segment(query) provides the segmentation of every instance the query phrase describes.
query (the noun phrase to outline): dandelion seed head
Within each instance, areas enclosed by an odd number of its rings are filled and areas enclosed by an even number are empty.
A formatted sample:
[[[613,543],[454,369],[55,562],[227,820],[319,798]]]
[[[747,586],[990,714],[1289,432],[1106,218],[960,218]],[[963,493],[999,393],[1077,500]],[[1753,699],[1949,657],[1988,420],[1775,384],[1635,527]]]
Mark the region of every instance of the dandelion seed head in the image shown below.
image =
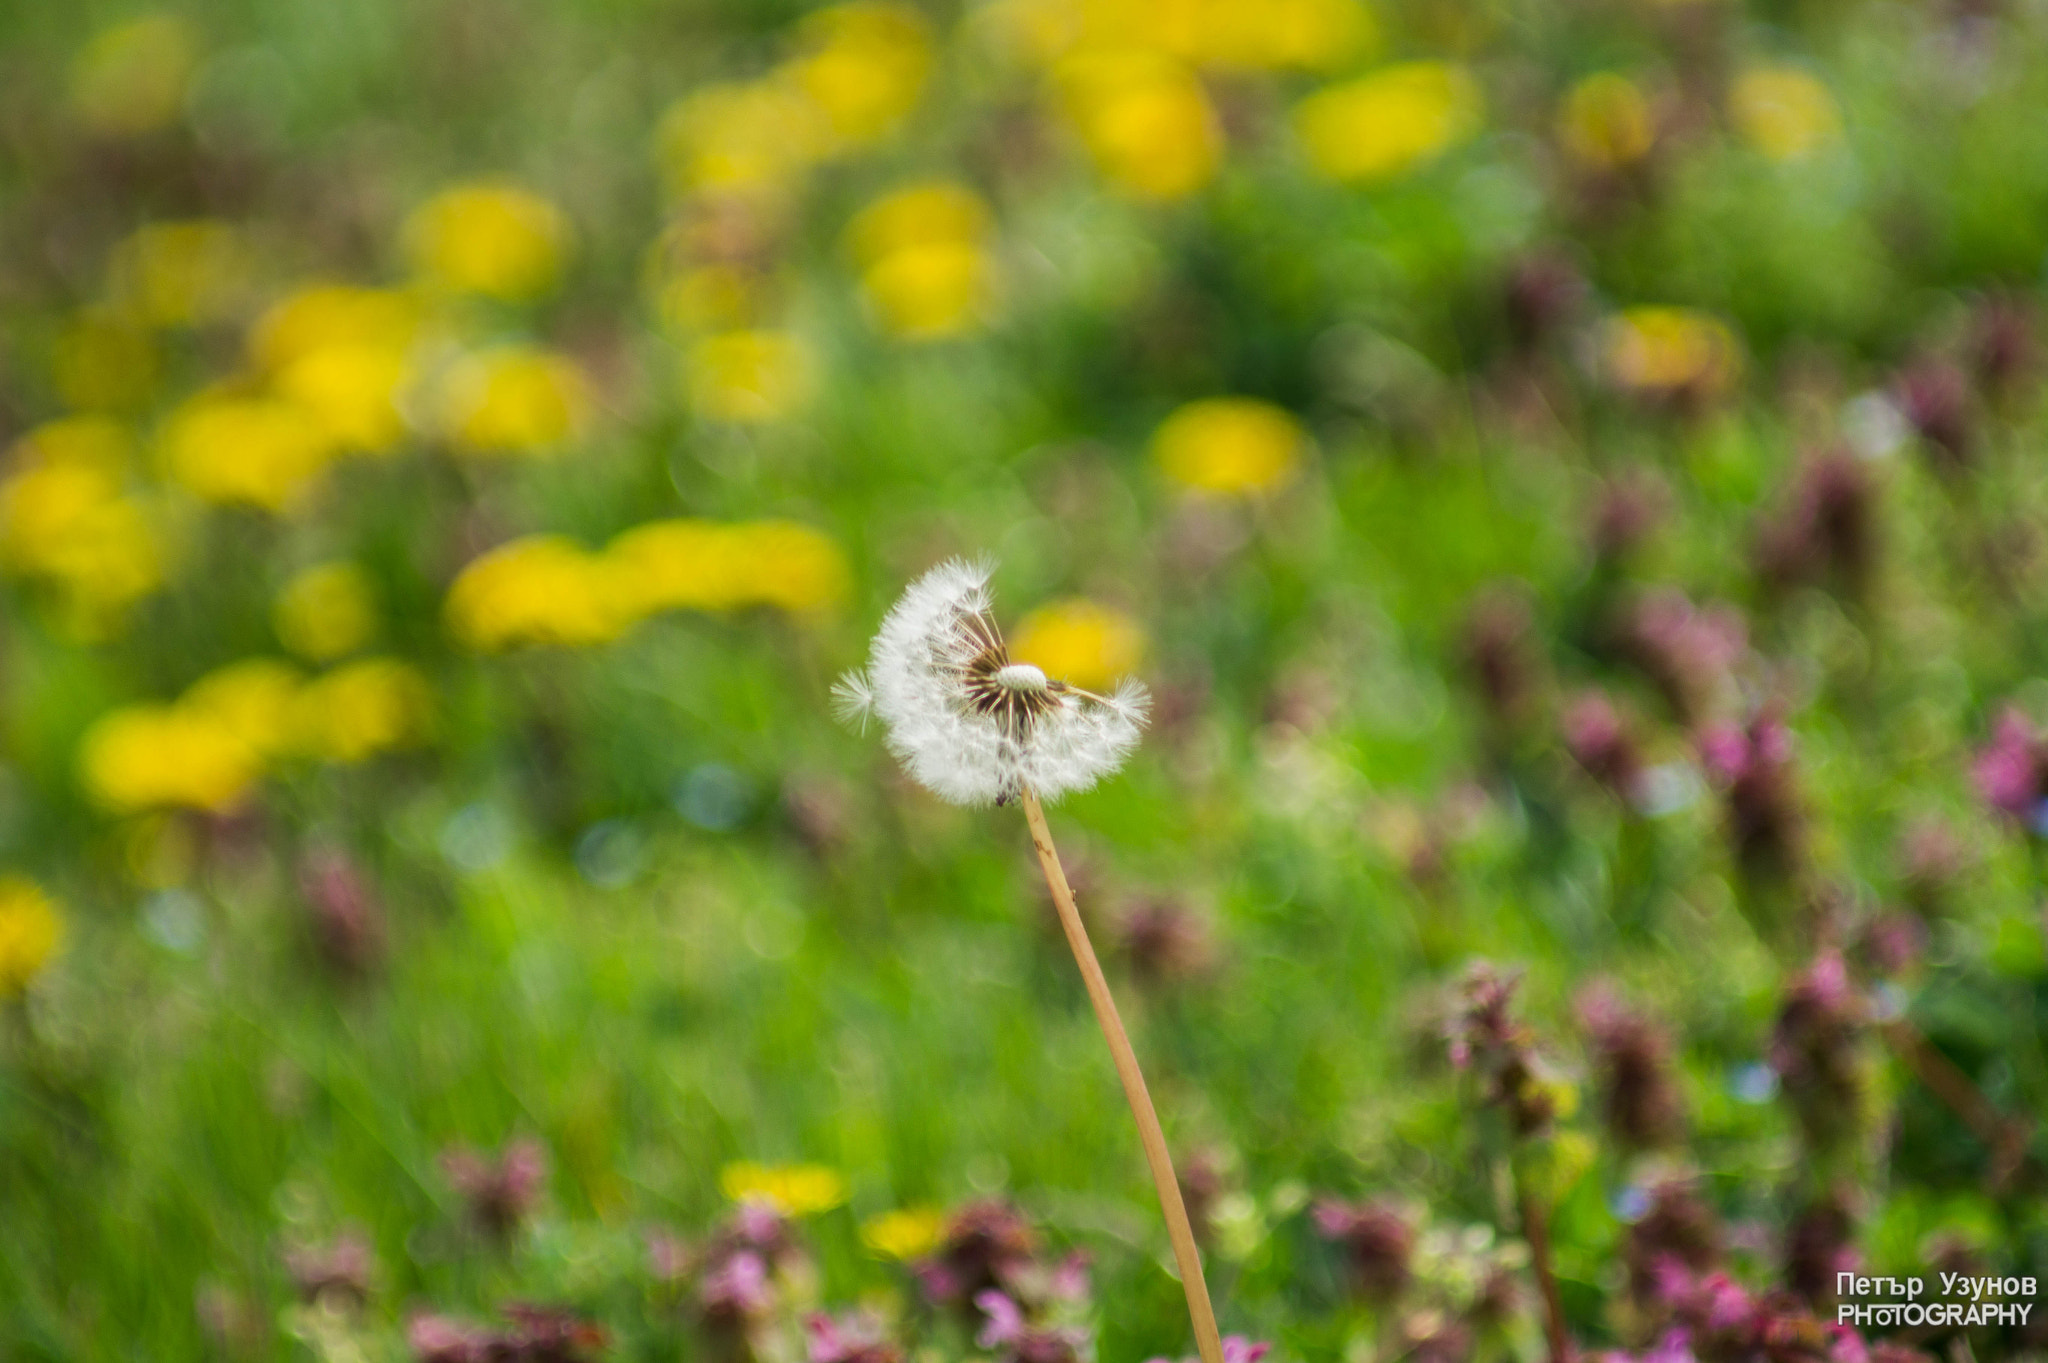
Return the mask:
[[[1009,802],[1028,788],[1045,799],[1088,788],[1118,769],[1138,743],[1150,701],[1142,684],[1126,679],[1107,697],[1073,686],[1026,660],[1012,660],[990,613],[992,562],[952,560],[932,569],[911,585],[884,619],[864,671],[849,674],[834,690],[835,708],[849,722],[878,717],[885,726],[889,746],[912,777],[947,801],[970,806]]]

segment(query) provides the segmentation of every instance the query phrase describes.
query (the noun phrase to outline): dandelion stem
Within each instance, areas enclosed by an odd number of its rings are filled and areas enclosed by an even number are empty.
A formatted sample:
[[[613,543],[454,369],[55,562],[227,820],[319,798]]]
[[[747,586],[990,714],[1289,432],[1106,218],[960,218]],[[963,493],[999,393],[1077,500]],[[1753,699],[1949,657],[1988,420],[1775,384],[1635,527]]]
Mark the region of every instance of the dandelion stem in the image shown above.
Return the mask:
[[[1542,1301],[1549,1363],[1569,1363],[1572,1355],[1565,1323],[1561,1296],[1552,1263],[1547,1224],[1543,1208],[1534,1192],[1523,1186],[1519,1197],[1523,1236],[1529,1247]],[[1518,1170],[1517,1183],[1523,1182]]]
[[[1021,792],[1021,801],[1043,872],[1129,1102],[1154,1179],[1188,1305],[1202,1363],[1222,1363],[1222,1349],[1198,1251],[1163,1133],[1141,1070],[1074,901],[1038,799],[1028,787]]]

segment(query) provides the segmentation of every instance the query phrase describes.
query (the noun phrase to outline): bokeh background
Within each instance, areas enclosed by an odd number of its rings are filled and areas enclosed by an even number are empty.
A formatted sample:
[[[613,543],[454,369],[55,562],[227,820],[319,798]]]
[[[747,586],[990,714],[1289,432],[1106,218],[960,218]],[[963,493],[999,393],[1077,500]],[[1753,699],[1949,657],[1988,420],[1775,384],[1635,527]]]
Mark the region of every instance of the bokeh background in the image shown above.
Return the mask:
[[[2040,1357],[2044,1324],[1833,1332],[1836,1271],[2048,1275],[2043,846],[2048,827],[2048,481],[2038,389],[2048,204],[2048,12],[2031,0],[1030,0],[826,6],[686,0],[219,0],[153,9],[84,0],[0,9],[0,1358],[955,1360],[1130,1363],[1192,1350],[1135,1136],[1013,811],[946,808],[829,717],[828,691],[907,580],[949,554],[991,554],[1011,650],[1083,685],[1146,679],[1156,719],[1128,772],[1051,813],[1182,1163],[1224,1324],[1293,1362],[1543,1357],[1546,1324],[1632,1359]]]

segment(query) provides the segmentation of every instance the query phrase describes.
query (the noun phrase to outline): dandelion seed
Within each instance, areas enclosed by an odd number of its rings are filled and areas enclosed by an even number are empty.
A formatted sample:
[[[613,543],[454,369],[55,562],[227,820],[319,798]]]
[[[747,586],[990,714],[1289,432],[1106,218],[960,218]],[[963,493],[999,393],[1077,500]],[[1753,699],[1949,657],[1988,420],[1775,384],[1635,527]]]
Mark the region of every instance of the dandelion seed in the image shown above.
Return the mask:
[[[835,707],[851,723],[875,714],[885,724],[889,745],[913,777],[947,801],[965,805],[1008,804],[1028,789],[1045,799],[1088,788],[1120,767],[1139,740],[1149,701],[1143,685],[1127,679],[1108,695],[1087,691],[1010,655],[992,617],[988,581],[994,565],[954,560],[934,568],[912,585],[884,620],[865,671],[848,674],[834,689]]]

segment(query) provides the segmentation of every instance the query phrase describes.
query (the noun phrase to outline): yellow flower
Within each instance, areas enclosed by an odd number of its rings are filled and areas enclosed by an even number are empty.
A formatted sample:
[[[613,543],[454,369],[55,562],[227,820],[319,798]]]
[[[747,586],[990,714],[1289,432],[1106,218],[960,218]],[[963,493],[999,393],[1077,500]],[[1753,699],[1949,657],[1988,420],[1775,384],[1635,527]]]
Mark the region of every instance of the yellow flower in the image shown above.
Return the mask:
[[[511,301],[530,299],[548,291],[555,284],[569,244],[567,222],[554,204],[514,185],[479,181],[447,189],[416,209],[405,224],[406,245],[414,267],[428,282],[453,291],[475,293]]]
[[[1085,7],[1080,0],[988,0],[967,10],[966,20],[983,44],[1004,60],[1046,67],[1076,47],[1085,32],[1087,16],[1113,8],[1107,1]]]
[[[1610,71],[1585,77],[1567,94],[1558,118],[1558,136],[1569,153],[1583,163],[1602,169],[1614,169],[1633,163],[1649,151],[1655,136],[1650,105],[1639,88],[1629,79]]]
[[[89,467],[115,473],[127,467],[135,451],[135,442],[127,428],[111,418],[90,415],[61,418],[35,427],[20,438],[11,453],[16,468],[37,464]]]
[[[685,355],[684,372],[691,403],[700,414],[714,420],[742,424],[766,423],[789,415],[809,400],[815,380],[809,353],[793,334],[774,330],[742,330],[708,336],[695,343]]]
[[[480,651],[494,651],[525,644],[579,646],[610,642],[634,622],[637,604],[608,561],[559,536],[531,536],[502,545],[468,564],[452,583],[444,608],[451,631],[467,647]]]
[[[934,181],[898,190],[864,209],[848,227],[847,245],[863,268],[863,290],[872,311],[886,330],[909,339],[930,339],[958,333],[974,324],[985,310],[991,288],[991,268],[982,245],[989,232],[990,214],[978,196],[961,186]]]
[[[742,561],[734,531],[720,523],[691,519],[672,519],[647,523],[624,532],[612,540],[603,554],[621,591],[630,592],[634,614],[641,615],[676,609],[716,611],[736,608],[745,602],[744,574],[752,566]]]
[[[177,703],[180,710],[217,724],[243,743],[257,758],[267,760],[294,747],[295,711],[304,677],[287,663],[255,657],[214,670],[191,685]]]
[[[1371,14],[1356,0],[995,0],[976,9],[974,19],[1003,51],[1039,65],[1078,51],[1153,50],[1202,66],[1233,70],[1334,69],[1356,59],[1377,36]]]
[[[865,271],[862,282],[868,305],[885,330],[908,340],[931,340],[959,334],[981,321],[990,287],[989,260],[979,248],[961,243],[943,243],[909,248],[892,254]]]
[[[366,453],[383,453],[396,446],[405,434],[405,423],[398,406],[398,395],[410,377],[410,365],[404,351],[370,346],[337,345],[311,351],[290,364],[276,378],[277,391],[315,416],[339,445]]]
[[[1144,634],[1135,621],[1121,612],[1081,597],[1051,603],[1027,615],[1008,644],[1012,658],[1037,665],[1047,676],[1085,689],[1106,690],[1136,670],[1144,651]]]
[[[220,811],[235,804],[259,775],[256,752],[225,724],[200,709],[181,706],[142,705],[123,708],[102,717],[87,731],[81,743],[80,770],[85,787],[96,800],[113,811],[125,813],[165,807],[181,807]]]
[[[357,763],[385,751],[413,746],[425,739],[432,722],[433,696],[427,681],[414,667],[400,660],[379,657],[347,663],[308,682],[296,695],[291,709],[294,746],[312,756],[336,763]]]
[[[1387,67],[1356,80],[1325,89],[1304,99],[1294,110],[1294,128],[1314,169],[1328,178],[1352,183],[1373,183],[1393,178],[1429,161],[1473,134],[1481,123],[1481,101],[1477,85],[1462,67],[1438,62],[1414,62]]]
[[[725,1166],[720,1172],[720,1188],[733,1201],[758,1200],[767,1202],[787,1216],[798,1217],[819,1213],[841,1205],[847,1198],[846,1181],[838,1172],[820,1165],[766,1166],[751,1162],[736,1162]]]
[[[84,47],[71,72],[71,105],[87,128],[103,136],[127,136],[153,132],[173,122],[180,112],[197,57],[195,39],[184,21],[169,15],[151,15],[101,31]]]
[[[1275,489],[1292,477],[1306,438],[1300,422],[1287,411],[1268,402],[1240,397],[1202,399],[1185,405],[1166,418],[1152,438],[1152,455],[1167,476],[1186,487],[1212,493],[1247,495]]]
[[[1194,60],[1217,68],[1255,70],[1333,70],[1354,59],[1375,41],[1376,31],[1371,14],[1355,0],[1202,0]]]
[[[281,590],[273,606],[272,619],[278,637],[292,653],[317,662],[330,661],[358,650],[376,634],[379,622],[374,587],[367,573],[353,562],[333,562],[314,566],[299,573]]]
[[[155,390],[158,371],[157,353],[148,335],[128,320],[106,309],[87,309],[70,320],[57,335],[52,346],[52,378],[60,397],[72,408],[85,411],[127,411],[144,405]]]
[[[794,613],[815,612],[842,605],[850,592],[850,574],[843,554],[834,540],[812,527],[791,521],[767,520],[738,526],[738,554],[749,575],[742,594],[746,603],[766,605]]]
[[[202,395],[187,402],[168,421],[162,439],[168,472],[190,490],[209,501],[248,504],[276,513],[300,498],[324,471],[336,452],[335,439],[313,414],[297,404],[274,398]]]
[[[277,374],[308,355],[332,348],[404,352],[412,345],[421,324],[420,306],[415,299],[398,291],[342,285],[308,285],[274,304],[253,327],[249,344],[252,358],[267,371]]]
[[[0,876],[0,999],[20,995],[58,949],[63,933],[63,922],[49,896],[33,882],[20,876]]]
[[[603,554],[618,592],[636,617],[676,609],[719,611],[765,605],[793,613],[816,612],[844,603],[851,578],[839,546],[819,531],[796,522],[766,521],[727,525],[702,520],[674,519],[643,524],[616,537]]]
[[[122,480],[130,442],[124,429],[102,418],[73,418],[43,425],[22,438],[13,451],[18,474],[0,484],[0,563],[20,572],[47,578],[61,584],[90,629],[110,613],[158,588],[164,579],[164,550],[154,524],[142,504],[123,492]]]
[[[477,455],[546,454],[575,439],[589,419],[592,402],[588,383],[580,367],[563,354],[532,347],[508,346],[464,357],[446,377],[441,404],[442,425],[458,451]]]
[[[1770,159],[1781,161],[1798,160],[1836,139],[1840,133],[1840,114],[1828,88],[1813,76],[1795,67],[1752,67],[1737,76],[1730,94],[1730,114],[1740,137]]]
[[[898,128],[920,100],[932,60],[929,27],[919,11],[907,5],[857,0],[812,12],[799,27],[800,53],[787,66],[791,82],[822,112],[834,143],[848,148],[877,142]]]
[[[936,1250],[943,1240],[947,1222],[943,1214],[932,1208],[909,1208],[885,1212],[863,1222],[860,1233],[863,1243],[872,1251],[883,1256],[905,1261],[921,1258]]]
[[[848,224],[845,245],[860,265],[869,267],[898,251],[921,246],[951,243],[979,243],[989,236],[992,220],[988,207],[976,193],[960,184],[944,181],[926,181],[902,187],[869,204]]]
[[[1184,64],[1159,51],[1134,50],[1082,53],[1062,61],[1057,75],[1065,110],[1100,173],[1120,190],[1142,199],[1171,200],[1193,193],[1212,178],[1221,160],[1223,144],[1220,126],[1201,83]]]
[[[246,280],[243,243],[233,225],[211,219],[148,224],[116,246],[111,260],[112,295],[130,315],[157,327],[187,327],[219,320],[232,309]]]
[[[1739,373],[1742,353],[1732,332],[1719,320],[1700,312],[1676,307],[1637,307],[1609,319],[1604,329],[1603,354],[1608,373],[1618,385],[1653,396],[1667,396],[1685,392],[1708,395],[1725,390]]]
[[[681,331],[715,331],[743,327],[761,314],[763,289],[760,279],[752,272],[730,264],[716,263],[688,268],[658,286],[658,305],[665,323]]]
[[[830,132],[821,109],[788,83],[771,79],[743,84],[712,85],[673,104],[663,117],[658,134],[659,155],[671,192],[682,196],[697,191],[755,194],[781,189],[822,154]]]

